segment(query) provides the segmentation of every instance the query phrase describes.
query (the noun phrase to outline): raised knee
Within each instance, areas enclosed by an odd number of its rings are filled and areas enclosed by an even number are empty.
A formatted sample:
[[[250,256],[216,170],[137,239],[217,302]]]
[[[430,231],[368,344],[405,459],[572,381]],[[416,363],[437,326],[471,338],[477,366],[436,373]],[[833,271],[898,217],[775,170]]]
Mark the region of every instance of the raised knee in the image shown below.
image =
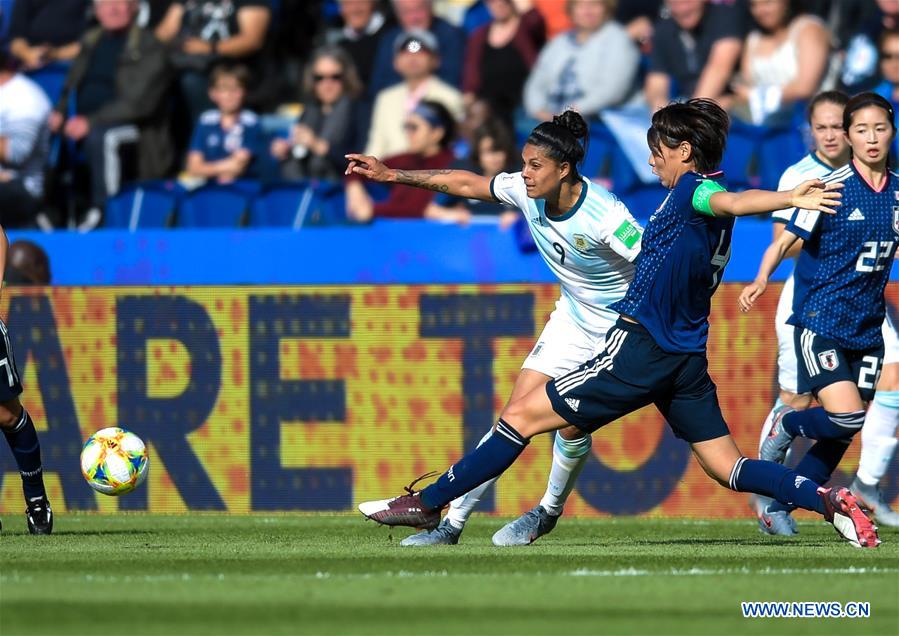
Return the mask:
[[[16,427],[19,423],[23,413],[23,408],[17,399],[12,401],[0,404],[0,429],[6,430],[10,430]]]
[[[589,435],[575,426],[570,425],[559,430],[557,434],[566,440],[579,440],[585,437],[589,437]]]
[[[863,409],[857,411],[838,413],[826,411],[829,420],[838,427],[843,433],[843,437],[850,438],[861,429],[865,421],[866,411]]]

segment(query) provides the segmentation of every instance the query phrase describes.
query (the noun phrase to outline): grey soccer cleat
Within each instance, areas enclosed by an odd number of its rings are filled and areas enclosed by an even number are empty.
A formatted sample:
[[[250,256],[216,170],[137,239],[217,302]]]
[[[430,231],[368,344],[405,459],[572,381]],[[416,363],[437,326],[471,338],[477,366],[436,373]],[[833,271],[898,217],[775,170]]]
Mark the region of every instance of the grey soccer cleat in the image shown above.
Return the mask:
[[[783,464],[794,437],[784,430],[782,423],[784,417],[795,410],[785,404],[771,411],[764,424],[762,433],[764,439],[759,448],[759,456],[761,460],[773,462],[779,464]]]
[[[463,529],[458,529],[451,525],[448,519],[444,518],[436,529],[429,531],[425,530],[407,537],[400,542],[400,545],[405,547],[414,546],[447,545],[457,545]]]
[[[796,526],[796,522],[788,512],[784,511],[770,511],[766,508],[758,517],[759,528],[761,532],[775,536],[794,536],[799,534]]]
[[[879,484],[872,486],[867,485],[861,482],[856,476],[849,488],[855,496],[862,508],[870,510],[876,522],[882,526],[893,527],[899,527],[899,513],[893,510],[885,498]]]
[[[540,504],[525,513],[517,519],[509,523],[494,534],[492,540],[495,546],[517,546],[531,544],[538,538],[552,531],[561,515],[551,516]]]

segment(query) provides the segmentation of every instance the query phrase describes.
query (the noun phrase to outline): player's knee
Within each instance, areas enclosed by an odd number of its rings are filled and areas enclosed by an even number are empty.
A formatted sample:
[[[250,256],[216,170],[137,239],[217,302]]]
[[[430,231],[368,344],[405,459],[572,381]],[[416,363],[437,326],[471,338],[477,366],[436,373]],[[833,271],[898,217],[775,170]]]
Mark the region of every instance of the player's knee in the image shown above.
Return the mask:
[[[841,413],[826,411],[828,417],[831,422],[839,427],[844,433],[843,437],[850,438],[862,428],[865,420],[866,410],[858,410],[856,411]]]
[[[559,430],[558,433],[563,439],[568,441],[577,440],[587,437],[587,434],[580,429],[572,425],[571,425]]]
[[[534,434],[530,432],[531,425],[531,421],[529,410],[524,400],[519,399],[511,402],[504,408],[500,417],[505,422],[525,438],[529,438]]]
[[[797,394],[781,390],[779,396],[782,403],[797,411],[806,410],[811,406],[812,398],[810,394]]]
[[[17,425],[21,417],[23,408],[17,397],[15,399],[0,403],[0,429],[12,429]]]

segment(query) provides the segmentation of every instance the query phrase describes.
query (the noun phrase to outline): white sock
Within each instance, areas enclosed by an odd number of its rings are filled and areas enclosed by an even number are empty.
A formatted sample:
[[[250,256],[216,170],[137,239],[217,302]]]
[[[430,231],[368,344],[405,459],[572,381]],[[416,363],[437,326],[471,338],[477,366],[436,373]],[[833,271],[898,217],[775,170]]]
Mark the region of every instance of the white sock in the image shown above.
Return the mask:
[[[463,529],[466,522],[485,491],[500,478],[497,476],[452,501],[446,515],[446,519],[451,526],[459,530]],[[478,447],[484,443],[493,433],[493,427],[478,442]]]
[[[546,492],[541,500],[540,504],[550,515],[557,516],[561,514],[565,503],[586,461],[592,445],[592,437],[588,435],[572,440],[566,440],[557,432],[553,448],[553,461]]]
[[[897,445],[896,430],[899,423],[899,391],[877,392],[867,414],[861,433],[862,447],[857,477],[863,484],[871,486],[878,484],[887,471]]]

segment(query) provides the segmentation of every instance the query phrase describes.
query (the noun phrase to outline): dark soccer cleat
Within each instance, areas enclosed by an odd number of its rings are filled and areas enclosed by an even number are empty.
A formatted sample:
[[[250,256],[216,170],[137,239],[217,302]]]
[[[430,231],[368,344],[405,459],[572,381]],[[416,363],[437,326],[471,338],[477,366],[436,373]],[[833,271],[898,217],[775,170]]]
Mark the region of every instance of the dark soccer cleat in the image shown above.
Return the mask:
[[[779,464],[784,464],[787,452],[793,440],[793,436],[783,429],[782,423],[784,416],[795,410],[784,404],[772,410],[769,414],[763,426],[762,434],[764,438],[759,449],[759,456],[761,460],[773,462]]]
[[[51,534],[53,527],[53,520],[52,511],[47,497],[40,497],[27,502],[26,517],[29,532],[33,535],[47,535]]]
[[[540,504],[535,507],[502,528],[493,535],[492,540],[493,544],[499,547],[529,545],[540,537],[552,531],[561,515],[550,515]]]
[[[383,525],[392,526],[405,526],[430,530],[436,529],[441,521],[440,509],[430,510],[425,507],[420,498],[420,493],[416,492],[391,499],[370,501],[359,504],[358,509],[366,517]]]
[[[420,497],[420,492],[413,490],[414,485],[424,479],[434,476],[438,473],[428,473],[421,476],[405,487],[407,494],[391,499],[369,501],[359,504],[358,509],[366,517],[383,525],[394,526],[406,526],[429,530],[433,530],[437,528],[441,521],[440,509],[431,510],[425,507]]]
[[[852,546],[859,547],[876,548],[881,542],[877,535],[877,528],[859,507],[856,497],[846,488],[827,488],[819,487],[818,492],[823,501],[825,509],[824,518],[831,523],[840,535],[849,541]]]

